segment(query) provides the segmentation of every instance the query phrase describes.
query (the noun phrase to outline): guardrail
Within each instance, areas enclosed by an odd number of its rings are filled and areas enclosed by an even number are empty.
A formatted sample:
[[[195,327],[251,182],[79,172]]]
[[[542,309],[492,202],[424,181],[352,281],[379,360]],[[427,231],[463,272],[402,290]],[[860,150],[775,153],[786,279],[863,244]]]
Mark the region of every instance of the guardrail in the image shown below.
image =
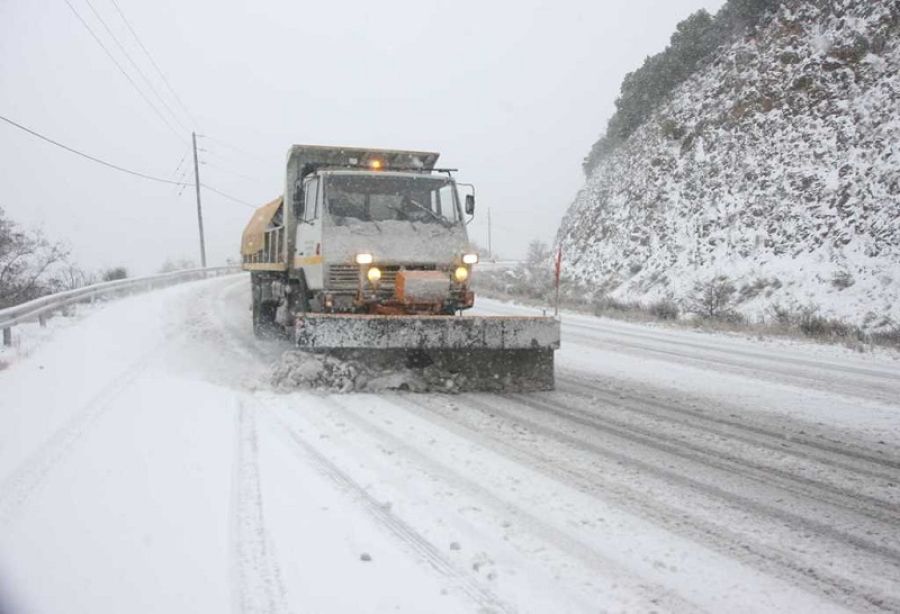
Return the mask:
[[[475,267],[476,276],[478,271],[494,272],[497,271],[512,270],[517,268],[523,262],[514,260],[499,261],[481,260]]]
[[[20,323],[37,320],[44,326],[47,318],[54,312],[76,303],[90,301],[103,297],[124,293],[132,293],[140,291],[146,291],[186,282],[240,272],[239,266],[223,266],[184,270],[137,278],[131,278],[99,283],[71,290],[40,297],[31,301],[0,310],[0,327],[3,331],[3,344],[7,346],[12,345],[12,327]]]

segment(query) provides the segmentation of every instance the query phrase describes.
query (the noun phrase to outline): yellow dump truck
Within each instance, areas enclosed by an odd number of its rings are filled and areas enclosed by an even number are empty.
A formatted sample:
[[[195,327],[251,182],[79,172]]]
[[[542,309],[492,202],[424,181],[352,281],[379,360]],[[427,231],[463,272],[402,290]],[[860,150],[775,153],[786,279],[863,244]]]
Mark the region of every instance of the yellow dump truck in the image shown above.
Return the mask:
[[[242,267],[251,273],[253,327],[260,337],[286,330],[300,349],[319,352],[364,354],[374,361],[384,352],[403,353],[413,365],[437,363],[450,370],[460,370],[472,375],[473,388],[496,388],[543,389],[553,388],[553,355],[559,344],[559,320],[547,317],[494,317],[461,315],[475,303],[469,283],[479,257],[469,244],[465,226],[475,213],[474,187],[457,185],[452,169],[435,168],[439,154],[431,152],[297,145],[289,149],[284,195],[257,209],[242,234]],[[468,192],[461,202],[458,187]]]

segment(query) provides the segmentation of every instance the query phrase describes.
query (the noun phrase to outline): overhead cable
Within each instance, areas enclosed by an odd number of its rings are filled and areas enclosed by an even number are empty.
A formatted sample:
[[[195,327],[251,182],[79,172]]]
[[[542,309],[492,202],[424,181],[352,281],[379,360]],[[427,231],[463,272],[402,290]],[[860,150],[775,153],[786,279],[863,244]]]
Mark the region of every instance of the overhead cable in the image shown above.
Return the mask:
[[[191,131],[179,118],[131,56],[115,34],[94,6],[91,0],[84,0],[87,5],[102,26],[124,56],[142,79],[149,89],[155,96],[172,118],[185,132]]]
[[[252,177],[219,165],[215,163],[207,161],[201,161],[200,164],[204,165],[235,176],[239,178],[251,181],[257,181],[260,180],[256,177]]]
[[[201,182],[200,186],[206,189],[234,202],[251,208],[256,209],[258,205],[254,205],[248,202],[235,197],[228,194]]]
[[[146,55],[166,86],[172,94],[174,98],[186,115],[196,127],[198,123],[186,106],[156,62],[142,41],[118,4],[117,0],[111,0],[113,5],[135,40]]]
[[[119,171],[153,181],[174,185],[185,185],[184,183],[162,178],[131,170],[95,157],[63,144],[26,127],[4,116],[0,115],[0,119],[15,127],[28,133],[38,138],[70,152],[99,164],[112,168]]]
[[[218,143],[223,146],[234,151],[261,162],[266,162],[263,158],[236,146],[228,143],[217,137],[205,135],[198,135],[199,138],[206,138]]]
[[[136,90],[144,100],[153,110],[157,115],[166,125],[182,142],[187,143],[187,141],[181,134],[169,121],[138,86],[127,72],[116,59],[93,30],[78,12],[69,0],[64,0],[79,21],[119,70]]]
[[[171,185],[182,186],[190,186],[195,184],[182,181],[175,181],[132,170],[106,161],[73,148],[41,134],[0,114],[0,120],[44,141],[84,158],[112,169],[148,180]],[[229,200],[251,208],[257,208],[253,204],[230,195],[209,185],[201,183],[201,187],[205,188]]]

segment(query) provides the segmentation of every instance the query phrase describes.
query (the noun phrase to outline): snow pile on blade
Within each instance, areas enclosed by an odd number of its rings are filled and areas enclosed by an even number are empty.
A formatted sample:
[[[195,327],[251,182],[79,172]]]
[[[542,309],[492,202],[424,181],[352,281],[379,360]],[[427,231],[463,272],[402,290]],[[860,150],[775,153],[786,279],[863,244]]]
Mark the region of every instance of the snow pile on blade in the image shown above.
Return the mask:
[[[470,391],[525,391],[546,388],[540,380],[503,370],[480,369],[477,373],[470,369],[461,369],[456,361],[434,354],[427,355],[400,351],[356,351],[321,353],[313,353],[302,351],[287,351],[273,369],[270,382],[277,391],[312,390],[344,393],[353,392],[378,392],[391,390],[415,392],[434,392],[454,394]]]

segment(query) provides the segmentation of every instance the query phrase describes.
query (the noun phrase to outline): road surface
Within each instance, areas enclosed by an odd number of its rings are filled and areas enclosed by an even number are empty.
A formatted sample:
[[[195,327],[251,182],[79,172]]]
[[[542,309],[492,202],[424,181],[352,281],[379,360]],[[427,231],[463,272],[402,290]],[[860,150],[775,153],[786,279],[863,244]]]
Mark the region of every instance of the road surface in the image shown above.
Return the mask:
[[[306,391],[276,392],[269,383],[272,369],[288,346],[282,341],[257,341],[251,334],[247,278],[238,276],[204,281],[114,301],[63,321],[40,344],[11,356],[0,378],[0,612],[599,612],[900,611],[900,363],[886,355],[857,355],[841,348],[702,333],[565,315],[555,392],[523,395],[328,394]],[[481,313],[531,313],[527,308],[480,300]]]

